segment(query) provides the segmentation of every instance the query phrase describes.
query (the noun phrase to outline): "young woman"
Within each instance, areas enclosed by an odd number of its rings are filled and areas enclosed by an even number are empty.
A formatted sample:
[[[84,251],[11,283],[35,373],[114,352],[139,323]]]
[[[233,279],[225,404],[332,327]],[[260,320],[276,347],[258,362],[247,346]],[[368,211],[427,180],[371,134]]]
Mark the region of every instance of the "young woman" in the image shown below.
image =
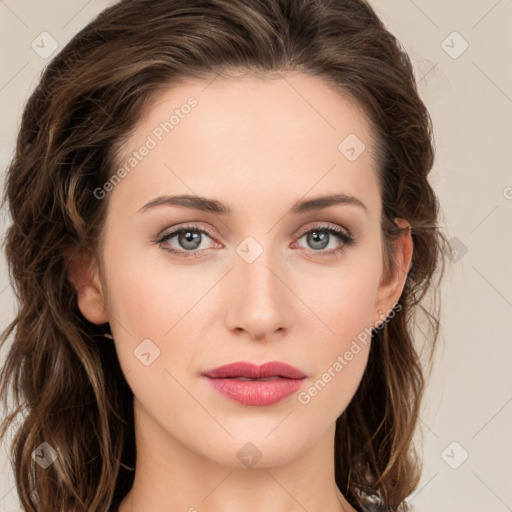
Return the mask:
[[[425,376],[412,335],[418,307],[431,326],[427,347],[434,350],[440,320],[436,300],[425,308],[424,297],[443,273],[441,251],[444,238],[437,226],[438,200],[427,179],[434,157],[430,116],[417,92],[410,59],[364,0],[124,0],[107,9],[78,33],[48,65],[24,112],[15,154],[7,173],[5,197],[12,219],[4,246],[20,310],[2,335],[2,346],[12,334],[0,383],[5,408],[10,390],[16,405],[3,422],[2,437],[22,412],[11,447],[18,495],[25,511],[96,511],[143,512],[178,511],[344,511],[407,510],[406,500],[420,480],[420,464],[412,446]]]

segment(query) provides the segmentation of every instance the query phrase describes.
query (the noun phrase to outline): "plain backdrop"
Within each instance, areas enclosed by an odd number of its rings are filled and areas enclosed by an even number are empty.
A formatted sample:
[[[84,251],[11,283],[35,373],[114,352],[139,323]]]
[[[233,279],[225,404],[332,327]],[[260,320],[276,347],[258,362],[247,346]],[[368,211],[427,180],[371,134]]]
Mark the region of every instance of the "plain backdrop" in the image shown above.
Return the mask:
[[[440,348],[426,394],[421,419],[423,439],[418,439],[424,458],[423,478],[409,501],[417,512],[481,512],[505,512],[512,509],[512,447],[510,434],[512,421],[512,379],[510,369],[512,345],[509,323],[512,319],[512,167],[512,0],[373,0],[372,4],[386,25],[402,43],[413,61],[419,89],[432,117],[435,131],[436,163],[430,178],[442,205],[441,225],[451,244],[445,255],[449,264],[443,288],[443,310]],[[61,47],[93,17],[113,2],[105,0],[48,0],[44,2],[25,0],[0,0],[0,108],[2,115],[0,143],[0,167],[2,178],[12,153],[23,105],[37,82],[40,72],[51,57],[52,44]],[[6,446],[0,447],[0,511],[11,512],[20,510]],[[0,271],[0,328],[4,328],[13,317],[15,302],[2,252]],[[9,216],[3,210],[0,226],[4,235]]]

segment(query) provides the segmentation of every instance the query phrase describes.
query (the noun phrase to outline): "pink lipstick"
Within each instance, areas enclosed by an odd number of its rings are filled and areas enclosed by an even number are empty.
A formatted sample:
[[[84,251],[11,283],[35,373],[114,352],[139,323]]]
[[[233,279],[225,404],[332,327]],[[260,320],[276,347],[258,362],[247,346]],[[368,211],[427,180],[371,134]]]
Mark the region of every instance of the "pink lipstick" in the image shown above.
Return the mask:
[[[225,396],[245,405],[259,406],[270,405],[278,402],[297,391],[301,386],[306,375],[296,368],[282,362],[270,362],[259,365],[248,362],[237,362],[210,370],[202,374],[206,377],[213,388]]]

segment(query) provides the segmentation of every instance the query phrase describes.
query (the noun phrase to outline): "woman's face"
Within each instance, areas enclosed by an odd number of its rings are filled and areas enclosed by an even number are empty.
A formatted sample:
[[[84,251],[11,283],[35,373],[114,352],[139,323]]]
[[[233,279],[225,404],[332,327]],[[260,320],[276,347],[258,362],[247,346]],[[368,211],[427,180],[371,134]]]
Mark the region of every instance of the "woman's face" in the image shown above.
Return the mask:
[[[249,76],[239,79],[216,78],[213,82],[192,81],[160,94],[148,108],[119,156],[118,179],[104,186],[111,197],[102,199],[103,191],[96,191],[98,200],[110,200],[101,255],[105,280],[101,288],[97,272],[79,297],[82,313],[94,323],[109,321],[121,367],[135,397],[136,419],[140,433],[155,444],[155,454],[169,443],[207,459],[230,466],[245,465],[251,456],[261,468],[292,460],[334,431],[335,422],[356,392],[365,368],[370,346],[370,329],[384,319],[399,298],[405,277],[384,278],[380,226],[381,202],[367,121],[353,103],[335,93],[318,78],[296,73],[278,79],[264,80]],[[234,378],[222,380],[203,376],[207,371],[235,362],[265,363],[271,361],[283,362],[301,371],[305,378],[256,381]],[[314,199],[334,195],[351,200],[308,203]],[[356,240],[351,243],[325,230],[332,228]],[[186,194],[191,200],[165,200]],[[188,228],[164,239],[171,230]],[[292,394],[279,394],[286,387]]]

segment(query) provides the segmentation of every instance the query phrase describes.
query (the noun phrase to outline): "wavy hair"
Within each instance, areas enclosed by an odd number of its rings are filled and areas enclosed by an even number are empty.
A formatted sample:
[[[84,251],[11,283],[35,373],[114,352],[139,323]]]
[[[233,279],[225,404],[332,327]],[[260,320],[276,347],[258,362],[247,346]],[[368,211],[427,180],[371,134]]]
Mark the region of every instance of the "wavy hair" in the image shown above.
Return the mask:
[[[77,305],[77,294],[68,277],[70,258],[86,253],[98,257],[108,201],[97,199],[93,191],[108,181],[119,164],[117,154],[155,94],[189,78],[208,79],[240,70],[266,75],[296,70],[322,79],[362,108],[374,133],[382,204],[381,231],[386,272],[391,268],[393,243],[404,232],[392,220],[399,217],[409,221],[415,250],[400,301],[400,313],[373,332],[369,360],[358,391],[335,425],[335,477],[338,488],[356,509],[377,502],[384,510],[407,510],[406,499],[420,482],[421,462],[413,443],[427,373],[431,368],[440,325],[439,295],[425,308],[426,292],[437,293],[444,270],[443,245],[447,242],[438,227],[439,202],[427,178],[435,160],[431,118],[418,93],[410,57],[365,0],[122,0],[99,14],[64,46],[47,66],[25,106],[15,148],[7,173],[2,207],[7,201],[12,221],[4,239],[10,279],[18,304],[17,313],[0,338],[0,348],[9,348],[0,377],[0,391],[5,409],[11,391],[15,405],[1,423],[1,437],[14,427],[10,450],[17,491],[26,512],[100,512],[117,507],[133,483],[135,458],[132,393],[122,373],[112,343],[104,343],[109,324],[95,325],[84,319]],[[430,327],[423,346],[429,350],[426,367],[413,337],[417,311]],[[44,470],[30,456],[45,441],[59,454],[51,466]]]

